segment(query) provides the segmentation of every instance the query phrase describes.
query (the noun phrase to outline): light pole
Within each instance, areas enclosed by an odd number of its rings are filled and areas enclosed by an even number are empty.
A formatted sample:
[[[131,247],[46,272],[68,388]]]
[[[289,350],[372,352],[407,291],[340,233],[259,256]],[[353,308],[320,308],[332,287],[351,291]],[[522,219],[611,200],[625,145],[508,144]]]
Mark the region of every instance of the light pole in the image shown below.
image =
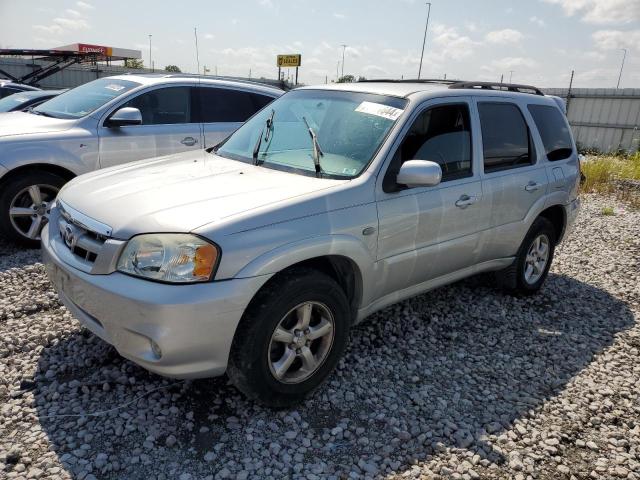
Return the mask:
[[[619,50],[621,50],[624,52],[623,55],[622,63],[621,65],[620,72],[616,88],[619,88],[623,71],[625,61],[627,52],[627,48],[623,48]]]
[[[149,67],[152,68],[152,57],[151,48],[152,42],[151,44],[152,34],[150,34],[148,35],[149,39]],[[153,72],[153,69],[152,70]]]
[[[428,29],[429,20],[430,16],[431,4],[430,2],[425,2],[428,7],[428,11],[423,41],[422,50],[419,69],[418,75],[418,79],[420,79],[424,53],[425,46],[426,42],[426,38]]]
[[[513,72],[515,71],[511,70],[510,72],[509,83],[512,83]]]
[[[341,77],[344,77],[344,67],[345,53],[347,45],[345,44],[340,45],[343,47],[342,62],[342,66]]]

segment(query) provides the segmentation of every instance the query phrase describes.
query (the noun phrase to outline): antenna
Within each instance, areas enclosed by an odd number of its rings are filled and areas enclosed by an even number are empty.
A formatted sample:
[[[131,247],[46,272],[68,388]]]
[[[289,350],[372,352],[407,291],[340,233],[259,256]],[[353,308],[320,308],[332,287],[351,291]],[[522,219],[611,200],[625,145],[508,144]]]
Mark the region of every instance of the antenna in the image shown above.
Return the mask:
[[[194,34],[195,40],[196,54],[197,66],[197,70],[198,74],[200,72],[199,63],[199,56],[198,45],[197,28],[194,27]]]

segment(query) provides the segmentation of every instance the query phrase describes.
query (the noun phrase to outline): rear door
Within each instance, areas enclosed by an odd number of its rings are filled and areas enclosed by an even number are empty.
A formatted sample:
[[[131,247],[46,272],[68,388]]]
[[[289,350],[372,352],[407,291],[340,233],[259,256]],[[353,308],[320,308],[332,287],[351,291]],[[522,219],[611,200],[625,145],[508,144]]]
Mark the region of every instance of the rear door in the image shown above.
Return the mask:
[[[548,186],[548,179],[544,164],[535,143],[526,113],[517,102],[499,98],[495,99],[478,99],[477,106],[480,121],[483,159],[483,175],[482,180],[484,196],[487,207],[490,211],[489,227],[481,239],[481,260],[488,260],[515,255],[526,229],[525,217],[536,205],[544,202]]]
[[[100,164],[102,168],[132,161],[203,148],[201,125],[198,121],[195,109],[195,88],[188,85],[173,85],[149,89],[125,101],[114,108],[101,120],[98,129],[100,145]],[[141,111],[143,123],[139,125],[116,127],[105,126],[105,121],[117,110],[126,107],[134,107]]]
[[[204,138],[204,148],[215,146],[227,137],[244,123],[250,117],[274,99],[269,96],[249,91],[240,90],[222,86],[209,86],[204,84],[198,87],[200,112]]]

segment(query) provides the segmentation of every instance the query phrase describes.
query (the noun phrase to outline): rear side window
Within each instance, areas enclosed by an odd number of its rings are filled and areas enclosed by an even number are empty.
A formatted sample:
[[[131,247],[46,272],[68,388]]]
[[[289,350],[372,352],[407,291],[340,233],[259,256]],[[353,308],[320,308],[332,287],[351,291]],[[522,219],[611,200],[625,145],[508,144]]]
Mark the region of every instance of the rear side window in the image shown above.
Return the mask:
[[[472,175],[470,116],[467,104],[456,104],[433,107],[428,109],[419,115],[410,128],[400,148],[401,163],[411,159],[428,160],[438,163],[442,169],[442,182]]]
[[[482,132],[484,164],[484,169],[486,173],[524,166],[534,163],[535,157],[528,127],[520,110],[516,105],[507,103],[497,103],[479,102],[478,106]]]
[[[254,114],[273,100],[271,97],[254,93],[222,88],[212,88],[200,87],[200,93],[201,117],[203,123],[226,122],[244,122]]]
[[[179,87],[169,87],[156,89],[142,94],[134,98],[120,107],[131,107],[138,108],[141,113],[144,125],[179,124],[192,123],[191,100],[191,87],[177,86]]]
[[[528,109],[533,118],[545,148],[545,153],[549,161],[563,160],[570,157],[573,151],[571,136],[568,124],[564,116],[559,109],[552,106],[536,105],[528,105]]]

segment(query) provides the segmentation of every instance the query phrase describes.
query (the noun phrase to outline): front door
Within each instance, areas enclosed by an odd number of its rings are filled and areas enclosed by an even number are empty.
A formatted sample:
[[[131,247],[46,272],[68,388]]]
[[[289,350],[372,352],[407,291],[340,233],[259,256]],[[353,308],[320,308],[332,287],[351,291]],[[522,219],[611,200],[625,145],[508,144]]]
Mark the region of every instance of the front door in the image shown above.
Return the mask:
[[[100,147],[100,164],[102,168],[137,160],[155,157],[202,148],[202,139],[201,126],[194,111],[193,87],[185,86],[172,86],[148,90],[114,108],[109,115],[124,107],[138,108],[142,115],[142,124],[122,127],[106,127],[103,120],[98,128]]]
[[[478,234],[488,223],[478,167],[479,158],[474,147],[476,128],[472,102],[466,96],[453,99],[430,101],[415,115],[396,150],[384,176],[378,197],[379,231],[378,258],[384,279],[380,282],[381,296],[457,271],[476,263]],[[394,184],[397,171],[403,162],[411,159],[430,160],[440,164],[443,172],[441,184],[435,186],[398,190]]]

